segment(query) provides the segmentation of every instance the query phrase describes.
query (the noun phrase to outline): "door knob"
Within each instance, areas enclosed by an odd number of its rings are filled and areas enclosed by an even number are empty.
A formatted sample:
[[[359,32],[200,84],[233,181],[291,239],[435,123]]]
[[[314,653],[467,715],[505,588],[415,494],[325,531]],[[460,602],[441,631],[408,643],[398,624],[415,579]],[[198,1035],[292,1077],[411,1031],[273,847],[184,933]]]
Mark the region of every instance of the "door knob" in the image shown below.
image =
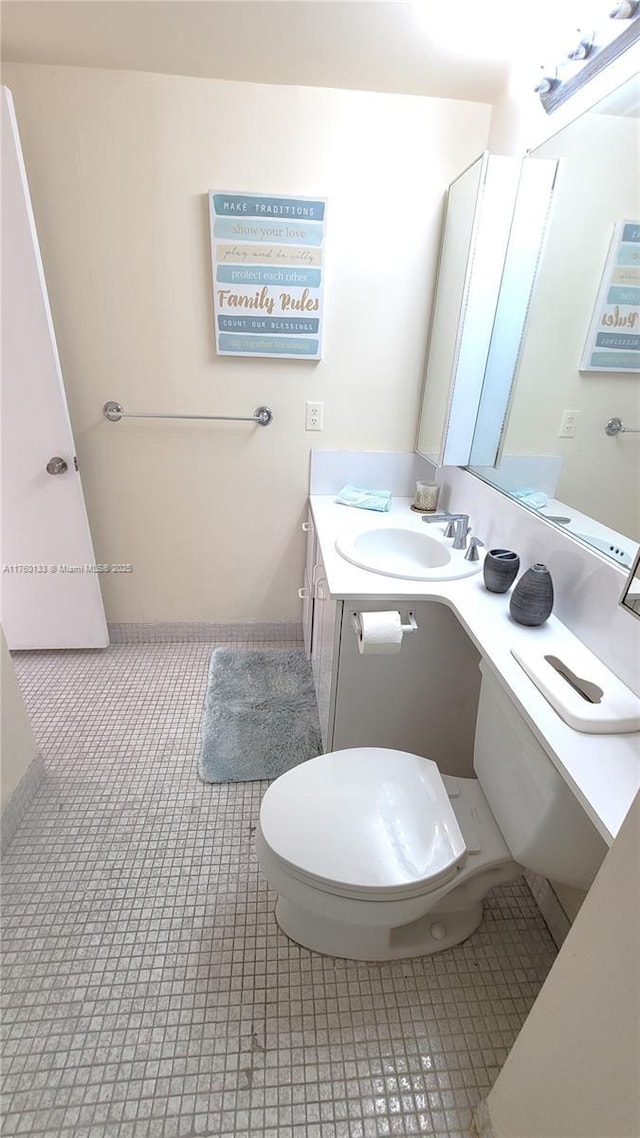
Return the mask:
[[[53,456],[46,465],[46,470],[48,474],[53,475],[63,474],[67,471],[68,465],[64,458],[57,456]]]

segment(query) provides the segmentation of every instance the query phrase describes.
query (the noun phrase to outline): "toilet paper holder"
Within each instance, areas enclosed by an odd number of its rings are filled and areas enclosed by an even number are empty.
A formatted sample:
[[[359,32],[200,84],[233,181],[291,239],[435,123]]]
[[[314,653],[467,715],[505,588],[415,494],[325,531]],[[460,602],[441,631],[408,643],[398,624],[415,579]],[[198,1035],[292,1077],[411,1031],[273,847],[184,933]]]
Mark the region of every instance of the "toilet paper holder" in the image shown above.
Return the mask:
[[[401,623],[401,628],[403,633],[413,632],[418,630],[418,625],[414,615],[413,611],[407,611],[407,623]],[[359,612],[353,611],[351,614],[351,621],[353,629],[359,638],[362,634],[362,629],[359,617]]]

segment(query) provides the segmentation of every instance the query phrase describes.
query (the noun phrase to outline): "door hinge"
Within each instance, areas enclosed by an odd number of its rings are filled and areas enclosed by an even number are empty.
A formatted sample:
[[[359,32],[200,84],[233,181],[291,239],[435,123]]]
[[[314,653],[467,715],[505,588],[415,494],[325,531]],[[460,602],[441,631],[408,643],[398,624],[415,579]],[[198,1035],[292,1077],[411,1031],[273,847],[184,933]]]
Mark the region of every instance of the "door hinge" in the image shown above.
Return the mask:
[[[74,455],[73,459],[75,470],[77,471],[79,470],[79,466],[77,458],[78,457]]]

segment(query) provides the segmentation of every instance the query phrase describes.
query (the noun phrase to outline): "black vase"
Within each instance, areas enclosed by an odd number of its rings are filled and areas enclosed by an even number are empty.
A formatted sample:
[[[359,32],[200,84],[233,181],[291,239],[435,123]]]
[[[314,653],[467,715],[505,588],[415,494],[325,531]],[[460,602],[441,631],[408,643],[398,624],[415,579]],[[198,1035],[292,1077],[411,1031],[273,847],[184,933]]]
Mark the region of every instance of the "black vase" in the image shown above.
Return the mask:
[[[520,563],[519,556],[513,551],[502,549],[495,549],[487,551],[483,565],[483,572],[484,582],[487,590],[496,593],[504,593],[509,589],[516,577]]]
[[[553,583],[548,569],[544,564],[536,563],[524,573],[518,582],[510,599],[510,612],[513,620],[520,624],[533,627],[542,625],[548,618],[552,611],[554,598]]]

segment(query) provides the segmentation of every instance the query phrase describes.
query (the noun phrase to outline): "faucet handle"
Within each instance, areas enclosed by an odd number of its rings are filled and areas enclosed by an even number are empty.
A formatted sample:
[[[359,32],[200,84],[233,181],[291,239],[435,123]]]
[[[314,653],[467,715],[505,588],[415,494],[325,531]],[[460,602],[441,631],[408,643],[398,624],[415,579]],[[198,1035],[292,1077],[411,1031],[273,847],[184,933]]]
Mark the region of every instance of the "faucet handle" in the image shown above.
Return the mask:
[[[468,548],[465,553],[465,559],[469,561],[479,561],[478,547],[484,547],[484,543],[480,539],[473,535],[470,539]]]
[[[445,538],[451,538],[455,537],[456,531],[456,525],[457,519],[451,517],[448,521],[444,533]]]

